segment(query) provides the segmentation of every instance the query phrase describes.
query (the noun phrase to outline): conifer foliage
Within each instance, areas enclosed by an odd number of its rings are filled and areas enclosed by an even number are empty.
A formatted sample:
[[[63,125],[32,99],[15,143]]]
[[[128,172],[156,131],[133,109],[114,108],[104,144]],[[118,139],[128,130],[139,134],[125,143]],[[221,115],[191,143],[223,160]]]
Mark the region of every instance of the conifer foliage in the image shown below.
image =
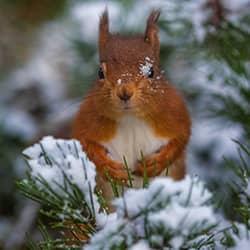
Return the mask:
[[[94,163],[90,162],[77,141],[56,139],[52,137],[46,137],[36,144],[23,151],[29,167],[26,178],[18,183],[19,188],[23,194],[41,204],[41,213],[50,219],[50,226],[64,234],[58,239],[51,238],[45,227],[40,227],[45,240],[36,245],[30,244],[31,248],[48,249],[84,249],[91,250],[114,249],[213,249],[220,246],[232,244],[237,245],[237,236],[247,241],[249,217],[249,198],[247,192],[248,186],[241,187],[240,197],[243,204],[238,208],[246,225],[245,236],[243,232],[244,225],[226,222],[223,218],[223,224],[215,211],[212,194],[198,178],[187,176],[184,180],[176,182],[167,177],[157,178],[146,188],[138,189],[130,188],[114,201],[115,212],[107,215],[101,194],[96,192],[96,186],[95,179],[96,175]],[[243,173],[244,179],[247,173]]]

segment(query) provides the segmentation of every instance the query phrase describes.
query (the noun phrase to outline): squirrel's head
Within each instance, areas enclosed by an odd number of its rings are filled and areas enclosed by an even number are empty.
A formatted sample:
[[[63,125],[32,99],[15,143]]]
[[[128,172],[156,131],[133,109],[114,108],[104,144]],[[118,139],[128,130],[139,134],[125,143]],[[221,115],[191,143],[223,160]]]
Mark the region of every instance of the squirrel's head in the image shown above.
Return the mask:
[[[105,90],[105,97],[110,98],[109,103],[114,106],[115,109],[121,112],[125,110],[136,109],[138,106],[142,97],[142,91],[154,84],[161,78],[159,57],[160,49],[157,22],[160,12],[155,10],[151,12],[147,20],[146,28],[144,34],[133,36],[123,36],[119,34],[110,34],[109,27],[108,13],[107,10],[101,15],[99,30],[99,44],[100,66],[98,74],[99,76],[98,85]]]

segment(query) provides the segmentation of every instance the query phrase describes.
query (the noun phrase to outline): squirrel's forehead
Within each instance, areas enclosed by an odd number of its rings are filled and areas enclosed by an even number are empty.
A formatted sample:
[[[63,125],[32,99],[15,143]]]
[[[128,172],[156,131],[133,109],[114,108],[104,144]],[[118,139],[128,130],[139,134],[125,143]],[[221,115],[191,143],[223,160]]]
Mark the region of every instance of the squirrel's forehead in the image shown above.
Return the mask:
[[[119,70],[123,71],[127,69],[131,71],[137,71],[140,66],[146,64],[148,65],[149,63],[153,66],[156,62],[157,63],[152,53],[139,53],[135,51],[131,50],[126,51],[122,50],[119,55],[115,53],[113,54],[109,54],[106,61],[107,67],[114,70],[119,71]]]
[[[153,60],[153,57],[154,53],[151,46],[145,42],[142,38],[138,38],[130,39],[132,38],[128,39],[112,39],[107,43],[106,50],[106,60],[110,62],[126,62],[130,63],[134,61],[142,62],[147,56]]]

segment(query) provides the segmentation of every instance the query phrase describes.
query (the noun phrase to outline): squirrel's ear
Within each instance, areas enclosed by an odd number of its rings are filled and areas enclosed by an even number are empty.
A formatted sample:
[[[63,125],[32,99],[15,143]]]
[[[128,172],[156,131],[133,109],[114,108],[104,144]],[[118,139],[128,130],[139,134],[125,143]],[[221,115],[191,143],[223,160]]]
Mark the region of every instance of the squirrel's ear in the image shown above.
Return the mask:
[[[147,24],[145,34],[145,38],[144,36],[145,42],[146,42],[150,43],[152,46],[158,49],[159,49],[159,44],[158,29],[157,22],[159,18],[160,14],[160,11],[158,10],[153,10],[150,14],[147,20]]]
[[[100,18],[99,29],[99,51],[100,55],[103,50],[109,35],[109,24],[108,11],[106,8],[105,10]]]

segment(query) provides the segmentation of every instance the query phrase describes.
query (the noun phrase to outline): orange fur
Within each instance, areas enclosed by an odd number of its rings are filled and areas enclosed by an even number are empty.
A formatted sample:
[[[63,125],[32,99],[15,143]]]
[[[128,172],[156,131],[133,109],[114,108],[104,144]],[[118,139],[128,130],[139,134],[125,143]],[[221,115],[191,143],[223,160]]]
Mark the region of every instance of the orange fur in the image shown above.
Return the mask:
[[[146,170],[149,177],[158,175],[165,169],[171,165],[174,165],[169,174],[175,179],[181,179],[185,174],[185,152],[186,146],[189,140],[191,123],[187,109],[182,97],[179,93],[165,78],[160,69],[159,53],[160,49],[158,34],[157,22],[159,15],[159,11],[153,11],[148,18],[145,34],[128,37],[117,34],[112,34],[109,32],[107,11],[106,10],[100,20],[99,45],[100,63],[103,71],[104,79],[97,80],[94,86],[85,98],[76,117],[73,127],[73,137],[79,140],[90,158],[96,165],[98,173],[104,176],[107,171],[113,179],[123,180],[127,180],[127,173],[122,163],[111,159],[107,150],[102,144],[114,138],[117,132],[120,119],[126,114],[130,114],[145,121],[153,131],[156,137],[165,138],[169,142],[151,155],[145,155]],[[140,73],[139,69],[141,64],[145,64],[145,58],[150,58],[155,75],[151,78]],[[139,160],[134,174],[142,176],[144,169],[144,165]],[[130,98],[125,107],[123,102],[120,97],[126,96]]]

